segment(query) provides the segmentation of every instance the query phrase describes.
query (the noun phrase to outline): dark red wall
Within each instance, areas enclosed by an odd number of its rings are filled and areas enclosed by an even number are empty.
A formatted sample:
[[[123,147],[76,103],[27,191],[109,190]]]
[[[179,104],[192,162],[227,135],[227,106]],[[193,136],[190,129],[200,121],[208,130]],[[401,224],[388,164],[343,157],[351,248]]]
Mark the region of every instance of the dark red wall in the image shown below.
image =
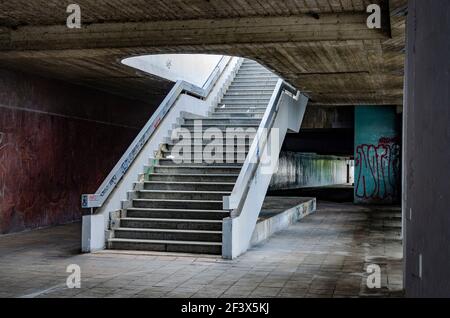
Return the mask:
[[[0,234],[70,222],[81,218],[80,194],[94,192],[112,168],[153,111],[154,107],[141,102],[129,100],[84,87],[24,74],[0,70]]]

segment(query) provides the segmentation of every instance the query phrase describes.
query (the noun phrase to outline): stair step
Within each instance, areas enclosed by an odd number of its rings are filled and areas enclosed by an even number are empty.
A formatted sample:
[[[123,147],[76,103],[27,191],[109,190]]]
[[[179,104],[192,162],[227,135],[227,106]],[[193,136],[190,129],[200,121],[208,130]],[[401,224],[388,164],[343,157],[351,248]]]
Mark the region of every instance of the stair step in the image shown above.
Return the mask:
[[[203,220],[222,220],[227,217],[229,217],[229,211],[219,210],[192,209],[172,209],[150,208],[126,208],[126,214],[128,218],[146,218],[169,219],[180,219]]]
[[[218,201],[223,200],[223,196],[229,196],[232,192],[220,191],[200,191],[178,190],[140,190],[135,192],[139,199],[154,199],[191,200],[214,200]]]
[[[242,154],[247,155],[248,149],[234,147],[234,149],[230,150],[225,146],[221,148],[223,148],[221,152],[218,148],[211,147],[210,152],[208,148],[208,153],[205,152],[206,145],[201,147],[199,150],[195,149],[193,151],[192,147],[185,147],[188,152],[183,154],[183,149],[173,151],[167,147],[167,149],[162,149],[161,152],[164,156],[165,159],[172,159],[177,165],[182,164],[188,164],[191,162],[196,162],[195,158],[213,159],[215,155],[222,153],[223,155]],[[211,162],[210,161],[211,165],[220,164],[220,162]],[[183,162],[178,162],[179,159],[183,159]]]
[[[253,64],[241,64],[240,68],[238,69],[241,70],[251,68],[258,69],[264,71],[270,72],[272,74],[268,69],[261,65],[257,63]]]
[[[259,86],[254,87],[254,86],[245,87],[233,86],[232,87],[232,83],[228,88],[227,93],[232,93],[249,92],[254,93],[261,92],[269,94],[273,94],[273,90],[275,90],[271,87]]]
[[[248,154],[249,150],[247,149],[244,151],[238,151],[228,152],[226,151],[214,153],[210,155],[209,154],[205,154],[201,151],[189,152],[189,154],[182,154],[178,155],[170,152],[163,152],[162,154],[164,158],[168,158],[172,159],[176,163],[181,164],[188,164],[197,158],[202,161],[211,164],[217,164],[228,163],[243,164]],[[194,173],[197,175],[207,176],[209,174],[201,173]],[[222,172],[224,175],[226,171],[216,171],[217,173]],[[180,172],[174,172],[174,174],[184,174]],[[232,170],[227,172],[233,172]]]
[[[254,83],[258,84],[263,83],[269,83],[274,85],[277,83],[278,79],[277,77],[269,76],[260,77],[248,76],[240,76],[238,75],[234,78],[233,83],[233,84],[246,83]]]
[[[209,139],[209,136],[212,136],[226,138],[250,138],[254,138],[256,134],[258,126],[251,126],[243,127],[243,125],[233,126],[222,125],[220,126],[204,126],[200,127],[196,126],[186,126],[182,125],[181,127],[175,128],[174,136],[183,136],[180,132],[184,133],[189,132],[191,138],[195,137],[194,133],[201,133],[204,137]]]
[[[204,133],[206,130],[211,136],[215,133],[221,135],[219,134],[224,134],[228,132],[232,133],[234,132],[239,133],[239,131],[243,131],[240,133],[252,133],[251,137],[256,133],[258,126],[259,128],[260,123],[256,124],[224,124],[218,123],[216,124],[210,124],[196,125],[182,124],[178,127],[183,131],[183,130],[191,132],[200,132]]]
[[[235,106],[239,106],[248,108],[257,107],[262,107],[266,109],[270,101],[271,100],[222,100],[219,104],[218,108],[219,107]]]
[[[253,89],[262,88],[271,88],[273,91],[275,87],[278,81],[278,80],[273,79],[269,80],[263,79],[265,80],[254,80],[254,81],[242,79],[242,80],[235,79],[228,87],[228,89],[233,88],[255,88]]]
[[[223,106],[216,107],[215,110],[216,113],[238,112],[247,112],[247,110],[250,114],[252,112],[259,113],[263,113],[266,111],[266,107],[259,107],[255,106],[245,107],[239,106],[225,105],[221,105]]]
[[[255,91],[245,90],[228,90],[224,96],[225,97],[254,97],[269,98],[271,97],[273,92],[270,90],[259,90]]]
[[[246,157],[252,144],[248,143],[249,144],[229,145],[219,145],[215,146],[199,145],[195,147],[187,145],[183,146],[176,146],[168,145],[161,153],[162,157],[173,161],[173,164],[159,165],[162,167],[177,167],[182,168],[182,166],[190,165],[193,163],[197,164],[191,166],[194,167],[203,169],[208,167],[221,170],[213,170],[210,172],[221,173],[227,173],[231,171],[222,168],[218,168],[218,166],[239,169],[238,172],[243,164],[232,159],[241,159]],[[191,173],[192,169],[190,170],[173,170],[177,173]],[[161,173],[163,170],[157,170],[153,172]],[[198,172],[203,174],[203,170]]]
[[[168,174],[225,174],[229,173],[234,174],[238,174],[242,168],[238,166],[223,166],[217,165],[191,166],[183,164],[178,165],[168,166],[163,166],[157,165],[153,166],[153,172],[161,174],[165,173]]]
[[[117,239],[115,238],[108,241],[110,249],[125,250],[144,250],[149,251],[172,252],[207,254],[222,254],[222,244],[215,242],[197,242],[175,241],[153,240],[144,240],[122,239]]]
[[[217,191],[221,190],[226,191],[231,191],[235,187],[233,182],[224,183],[210,182],[172,182],[150,181],[146,181],[144,184],[144,190],[174,190],[197,191]]]
[[[244,117],[257,119],[261,120],[264,116],[264,112],[254,112],[248,111],[250,112],[218,112],[210,113],[210,117],[215,118],[219,118],[223,119],[230,118],[244,118]]]
[[[278,77],[275,75],[271,73],[246,73],[242,73],[238,72],[234,80],[244,79],[257,80],[278,80]]]
[[[218,210],[223,208],[223,200],[192,200],[160,199],[132,199],[132,207],[143,208],[176,208],[197,209]]]
[[[135,239],[151,240],[178,241],[191,241],[214,242],[222,242],[222,231],[191,230],[164,229],[120,228],[115,228],[114,231],[114,238]]]
[[[222,220],[207,220],[185,219],[172,219],[150,218],[129,218],[127,217],[120,220],[120,227],[125,228],[143,228],[166,229],[191,230],[199,230],[218,231],[222,230]]]
[[[179,164],[172,159],[168,159],[164,158],[162,159],[157,159],[158,161],[158,165],[163,166],[178,166]],[[192,160],[192,162],[188,164],[191,166],[212,166],[219,165],[216,163],[209,163],[205,162],[197,163]],[[223,162],[225,163],[220,163],[221,166],[232,167],[242,167],[242,164],[238,163],[229,163]],[[167,147],[170,152],[170,147],[174,146],[172,145],[168,145]],[[239,146],[243,147],[243,144],[239,144]],[[247,143],[248,146],[251,143]]]
[[[217,119],[215,120],[211,120],[214,122],[209,123],[204,121],[200,121],[199,123],[190,122],[183,124],[180,125],[181,128],[192,128],[197,127],[197,128],[201,127],[212,128],[210,127],[232,128],[236,128],[259,127],[260,121],[261,120],[250,120],[246,119],[247,123],[225,123],[221,120]]]
[[[227,139],[223,139],[212,141],[207,142],[209,143],[197,144],[180,141],[180,143],[172,144],[166,144],[167,153],[172,151],[176,145],[179,148],[184,148],[182,149],[175,149],[175,151],[181,151],[185,150],[194,151],[194,147],[203,147],[200,149],[205,150],[206,147],[211,150],[215,147],[215,150],[221,150],[218,148],[223,148],[224,152],[226,150],[233,152],[237,150],[243,151],[250,147],[251,143],[248,139],[242,140],[237,141],[230,138],[227,145]]]
[[[177,175],[159,174],[154,173],[149,175],[149,181],[173,181],[186,182],[190,181],[199,182],[213,182],[211,181],[220,182],[236,182],[237,178],[238,178],[238,174],[216,174],[212,175],[212,174],[207,175],[201,174],[175,174]]]
[[[210,117],[207,119],[201,119],[203,120],[195,119],[197,120],[191,119],[184,119],[183,126],[187,125],[191,126],[192,125],[215,126],[219,125],[222,126],[235,126],[239,125],[246,126],[256,126],[260,124],[261,120],[257,118],[250,118],[246,117],[242,118],[216,118]]]
[[[258,72],[266,74],[274,75],[274,73],[273,73],[267,69],[263,67],[258,67],[252,66],[244,65],[240,67],[238,72],[247,72],[249,71]]]
[[[261,95],[249,94],[247,95],[224,95],[224,96],[221,101],[221,103],[226,103],[226,101],[254,101],[252,100],[259,101],[269,101],[272,94],[263,94]]]

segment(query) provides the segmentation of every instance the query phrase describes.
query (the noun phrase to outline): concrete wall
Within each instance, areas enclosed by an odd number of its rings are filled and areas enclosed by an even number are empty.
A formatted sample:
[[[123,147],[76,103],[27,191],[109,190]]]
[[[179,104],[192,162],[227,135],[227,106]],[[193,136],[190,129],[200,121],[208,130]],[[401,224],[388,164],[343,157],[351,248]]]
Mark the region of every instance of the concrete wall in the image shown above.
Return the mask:
[[[384,106],[356,106],[355,112],[355,203],[374,204],[391,204],[399,201],[400,187],[400,156],[401,152],[400,137],[396,121],[396,107]]]
[[[270,191],[277,190],[292,189],[306,187],[314,187],[341,184],[347,183],[347,161],[345,157],[327,156],[323,156],[315,154],[287,152],[283,151],[280,155],[278,171],[272,177],[270,185]]]
[[[404,239],[405,275],[404,285],[407,297],[450,297],[450,88],[450,36],[450,1],[446,0],[425,1],[421,0],[410,0],[408,9],[406,91],[404,122],[405,126],[405,166],[404,209],[405,235]]]
[[[302,123],[302,130],[309,129],[354,129],[354,106],[309,106],[306,111],[304,119]]]
[[[287,134],[283,144],[283,151],[316,153],[323,155],[354,156],[354,129],[301,129],[300,133],[292,134]]]
[[[178,80],[183,80],[201,87],[203,86],[214,69],[222,57],[222,55],[194,54],[164,54],[160,55],[148,55],[128,58],[122,61],[124,64],[175,82]]]
[[[3,234],[79,220],[81,216],[80,194],[94,192],[153,111],[154,106],[114,96],[90,89],[26,74],[0,70],[0,233]]]

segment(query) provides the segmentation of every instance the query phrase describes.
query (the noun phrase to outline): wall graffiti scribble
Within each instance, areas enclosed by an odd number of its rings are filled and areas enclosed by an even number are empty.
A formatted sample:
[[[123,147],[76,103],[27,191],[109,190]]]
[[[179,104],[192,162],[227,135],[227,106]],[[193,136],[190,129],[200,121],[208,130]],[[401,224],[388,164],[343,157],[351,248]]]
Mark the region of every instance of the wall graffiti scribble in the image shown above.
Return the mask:
[[[357,146],[355,156],[355,195],[359,198],[365,199],[382,200],[390,199],[395,200],[398,196],[398,191],[397,187],[400,167],[400,146],[396,138],[380,138],[378,145],[370,144],[362,144]]]

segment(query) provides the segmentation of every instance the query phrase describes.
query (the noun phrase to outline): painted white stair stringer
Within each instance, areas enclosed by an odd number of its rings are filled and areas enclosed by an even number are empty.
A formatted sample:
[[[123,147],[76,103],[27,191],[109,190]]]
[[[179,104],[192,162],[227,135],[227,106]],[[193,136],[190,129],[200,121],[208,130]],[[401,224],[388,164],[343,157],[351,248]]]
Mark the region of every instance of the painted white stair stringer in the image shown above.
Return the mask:
[[[279,156],[284,139],[288,131],[299,132],[308,101],[307,97],[298,92],[295,97],[283,89],[284,83],[280,80],[271,100],[272,106],[267,109],[259,129],[258,134],[264,127],[272,111],[274,117],[268,135],[264,142],[258,142],[258,138],[255,138],[231,196],[224,197],[224,209],[232,210],[231,217],[224,219],[223,225],[222,256],[228,259],[233,259],[245,252],[250,246],[251,238],[273,174],[277,171]],[[264,164],[269,158],[264,158],[267,154],[271,154],[270,159],[273,163],[268,165]],[[263,156],[259,161],[258,156]],[[290,92],[295,91],[291,87]]]

